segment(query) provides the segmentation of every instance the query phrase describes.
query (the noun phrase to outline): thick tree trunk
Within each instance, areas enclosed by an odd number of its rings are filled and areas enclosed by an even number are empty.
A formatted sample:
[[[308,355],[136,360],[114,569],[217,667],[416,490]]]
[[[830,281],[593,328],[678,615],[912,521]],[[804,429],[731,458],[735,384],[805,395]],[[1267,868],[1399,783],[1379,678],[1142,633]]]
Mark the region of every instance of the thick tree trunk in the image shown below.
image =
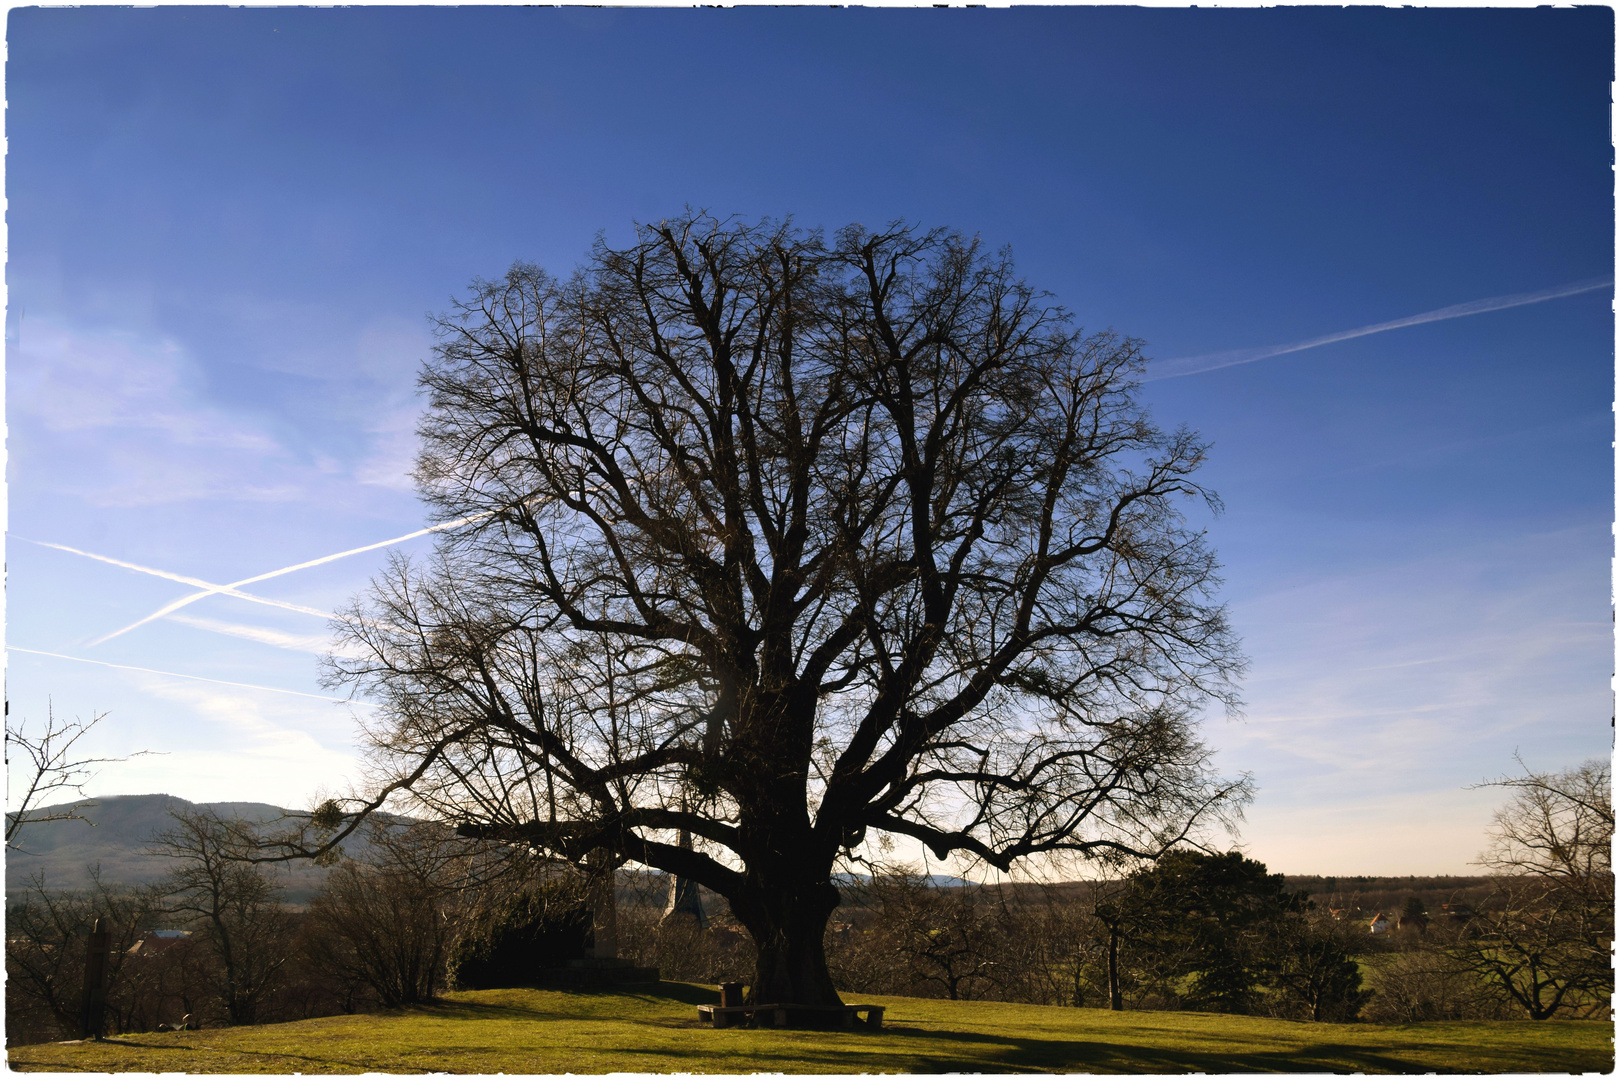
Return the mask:
[[[819,881],[801,881],[772,888],[766,885],[749,890],[749,895],[732,899],[733,909],[753,936],[758,955],[756,970],[749,996],[750,1004],[842,1005],[828,970],[825,951],[825,931],[829,917],[839,902],[836,888],[825,878]]]
[[[748,1000],[753,1004],[842,1005],[827,967],[824,936],[828,919],[839,903],[839,893],[830,879],[838,848],[812,826],[805,793],[808,786],[806,767],[811,757],[816,703],[815,693],[800,689],[753,690],[731,757],[739,771],[739,851],[747,865],[743,887],[730,898],[733,911],[749,931],[757,948],[756,970]],[[792,686],[792,678],[764,680],[774,686]]]

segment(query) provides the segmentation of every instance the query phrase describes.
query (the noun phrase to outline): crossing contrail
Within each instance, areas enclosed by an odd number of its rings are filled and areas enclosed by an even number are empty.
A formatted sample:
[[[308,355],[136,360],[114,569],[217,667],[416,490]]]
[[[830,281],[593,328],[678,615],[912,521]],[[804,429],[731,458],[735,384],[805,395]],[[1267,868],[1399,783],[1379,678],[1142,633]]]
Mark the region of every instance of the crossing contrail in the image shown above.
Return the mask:
[[[200,591],[187,595],[128,625],[88,642],[86,647],[94,647],[211,595],[225,595],[328,619],[333,617],[330,612],[241,592],[240,587],[358,554],[382,548],[491,516],[495,511],[488,511],[417,530],[397,537],[309,560],[222,585],[187,576],[160,570],[54,543],[30,540],[28,542],[76,554],[99,561],[198,587]]]
[[[235,687],[308,697],[333,702],[365,705],[370,703],[344,698],[332,697],[285,689],[196,676],[129,665],[112,663],[80,657],[7,645],[6,650],[99,665],[113,668],[206,682]]]
[[[1191,375],[1243,364],[1381,332],[1537,303],[1611,287],[1614,280],[1605,278],[1600,280],[1588,280],[1539,291],[1494,297],[1463,303],[1402,318],[1287,344],[1227,351],[1153,362],[1142,378],[1143,383]]]
[[[39,545],[80,555],[84,557],[174,581],[201,587],[206,590],[194,595],[200,597],[215,594],[229,595],[242,599],[330,619],[330,613],[317,609],[242,592],[235,587],[237,583],[230,585],[218,585],[199,579],[153,568],[51,542],[34,540],[18,536],[14,538]]]

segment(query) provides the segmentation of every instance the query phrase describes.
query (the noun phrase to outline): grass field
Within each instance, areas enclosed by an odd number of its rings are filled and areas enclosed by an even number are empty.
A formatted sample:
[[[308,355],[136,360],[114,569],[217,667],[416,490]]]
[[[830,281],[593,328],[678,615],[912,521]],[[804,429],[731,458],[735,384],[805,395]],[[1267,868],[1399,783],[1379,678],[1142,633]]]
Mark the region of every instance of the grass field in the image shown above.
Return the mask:
[[[1128,1012],[880,997],[859,998],[889,1007],[882,1031],[821,1032],[707,1028],[697,1022],[695,1005],[718,1000],[713,989],[668,981],[641,993],[583,994],[530,989],[453,993],[440,1003],[383,1014],[331,1017],[277,1025],[118,1037],[103,1042],[51,1043],[11,1049],[10,1066],[23,1071],[250,1073],[465,1073],[1040,1072],[1431,1072],[1536,1073],[1608,1072],[1614,1068],[1613,1025],[1594,1022],[1429,1023],[1395,1026],[1311,1024],[1209,1014]]]

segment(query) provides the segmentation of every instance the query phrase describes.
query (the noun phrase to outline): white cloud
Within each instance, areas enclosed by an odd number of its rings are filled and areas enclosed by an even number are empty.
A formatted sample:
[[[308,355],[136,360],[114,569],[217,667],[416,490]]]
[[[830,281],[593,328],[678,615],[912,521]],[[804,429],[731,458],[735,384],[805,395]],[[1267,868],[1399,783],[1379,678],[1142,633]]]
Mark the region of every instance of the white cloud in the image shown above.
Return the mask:
[[[9,422],[15,467],[25,488],[46,487],[81,497],[93,505],[126,508],[207,500],[280,502],[298,498],[302,487],[289,474],[287,453],[275,437],[254,419],[206,400],[199,371],[186,349],[172,338],[119,331],[82,331],[43,317],[30,317],[24,345],[8,362]]]
[[[170,621],[220,634],[237,637],[283,649],[325,655],[333,650],[333,641],[330,633],[298,634],[266,627],[234,623],[191,615],[171,614],[165,617]]]
[[[1594,529],[1524,536],[1358,573],[1325,578],[1235,604],[1233,614],[1253,661],[1246,720],[1206,728],[1226,770],[1253,770],[1260,792],[1243,833],[1261,859],[1298,871],[1390,873],[1404,852],[1429,851],[1426,873],[1462,873],[1484,841],[1478,799],[1466,786],[1509,769],[1516,749],[1535,767],[1557,768],[1609,750],[1611,644],[1603,537]],[[1312,854],[1308,868],[1283,853]],[[1399,850],[1378,835],[1405,835]],[[1450,851],[1446,865],[1435,865],[1434,851]],[[1364,839],[1352,823],[1365,818],[1369,833]],[[1372,858],[1382,844],[1389,861]]]
[[[44,319],[30,318],[26,352],[12,364],[12,408],[56,432],[79,432],[108,428],[149,433],[158,439],[182,445],[268,453],[279,449],[274,438],[243,423],[242,419],[198,400],[192,388],[198,375],[184,348],[172,339],[116,332],[90,333],[74,331]]]
[[[226,322],[263,326],[264,342],[250,357],[231,357],[229,363],[197,354],[177,335],[123,328],[89,329],[49,313],[30,312],[22,345],[8,351],[8,388],[14,475],[22,490],[74,496],[93,507],[129,509],[201,502],[282,503],[357,498],[379,506],[411,493],[421,404],[415,389],[420,362],[432,349],[431,335],[420,321],[384,316],[360,326],[331,326],[330,313],[291,310],[237,298],[219,316]],[[216,391],[248,371],[273,381],[249,404],[233,404]]]
[[[415,466],[418,445],[415,431],[421,412],[415,404],[397,406],[387,412],[379,421],[367,426],[366,430],[371,439],[371,450],[354,468],[354,478],[361,483],[402,491],[414,491],[414,482],[410,475]]]
[[[307,741],[291,740],[283,744],[256,748],[252,753],[200,748],[182,741],[160,756],[143,757],[106,767],[89,790],[92,795],[169,793],[195,802],[230,801],[264,802],[290,809],[308,809],[325,793],[348,790],[350,781],[360,773],[356,757],[314,746]]]
[[[359,776],[359,760],[353,748],[356,728],[352,713],[343,705],[325,705],[277,695],[131,673],[128,678],[141,693],[168,703],[168,709],[183,714],[171,730],[186,732],[150,748],[164,751],[164,756],[137,759],[105,770],[95,789],[104,794],[117,790],[133,793],[167,791],[198,802],[214,799],[260,800],[291,807],[304,806],[317,791],[342,789]]]
[[[421,415],[421,404],[416,392],[416,380],[420,362],[431,350],[431,340],[422,324],[395,319],[381,319],[364,328],[354,350],[358,367],[372,383],[372,406],[363,428],[370,439],[369,450],[353,471],[360,483],[409,492],[415,487],[408,473],[414,468],[417,449],[416,428]]]
[[[310,664],[303,682],[282,663],[281,677],[217,660],[210,664],[205,650],[192,649],[183,669],[195,673],[186,677],[159,670],[132,670],[132,666],[74,662],[74,658],[24,651],[11,651],[8,672],[13,719],[43,720],[49,706],[58,718],[108,713],[83,748],[94,757],[120,758],[142,750],[153,754],[102,765],[89,789],[91,795],[169,793],[192,800],[249,799],[301,807],[318,790],[344,790],[363,775],[356,747],[362,704],[320,700]],[[283,691],[234,684],[272,678],[284,684]],[[180,661],[152,656],[153,666]]]

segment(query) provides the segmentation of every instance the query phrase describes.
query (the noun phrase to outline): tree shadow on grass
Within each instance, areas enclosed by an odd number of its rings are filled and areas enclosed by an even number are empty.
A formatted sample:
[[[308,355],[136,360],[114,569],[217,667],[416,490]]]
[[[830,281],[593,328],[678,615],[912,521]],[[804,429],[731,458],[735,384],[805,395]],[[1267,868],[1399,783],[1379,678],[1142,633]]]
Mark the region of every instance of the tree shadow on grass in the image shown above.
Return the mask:
[[[861,1074],[882,1073],[983,1073],[991,1063],[980,1057],[951,1058],[934,1054],[895,1053],[892,1047],[859,1043],[834,1048],[793,1045],[770,1047],[716,1044],[710,1051],[695,1055],[690,1049],[650,1047],[634,1049],[637,1069],[652,1073],[799,1073],[816,1072]],[[1042,1071],[1011,1066],[993,1069],[1002,1072]],[[728,1029],[716,1034],[731,1035],[740,1033],[741,1029]]]
[[[553,1007],[541,1007],[498,1002],[455,1000],[438,1000],[409,1006],[410,1015],[449,1020],[519,1020],[534,1021],[573,1020],[592,1018],[584,1010],[570,1010],[565,1002]],[[397,1015],[405,1015],[407,1010],[399,1010]]]
[[[265,1059],[275,1061],[283,1060],[305,1062],[332,1067],[338,1071],[349,1072],[375,1071],[366,1065],[347,1058],[326,1058],[280,1050],[268,1051],[252,1050],[239,1047],[224,1048],[199,1046],[191,1049],[209,1052],[225,1057],[239,1057],[249,1059]],[[165,1049],[174,1049],[171,1047],[161,1047]],[[210,1071],[225,1071],[224,1069]]]
[[[628,986],[623,989],[624,995],[650,1002],[665,1001],[695,1006],[700,1005],[718,1005],[720,1001],[719,990],[693,983],[662,981],[656,984]]]
[[[638,1057],[671,1060],[669,1067],[653,1066],[652,1071],[717,1071],[734,1071],[728,1062],[746,1062],[748,1071],[791,1071],[944,1073],[974,1072],[1263,1073],[1269,1072],[1402,1073],[1446,1071],[1353,1044],[1326,1041],[1271,1050],[1177,1049],[1113,1041],[946,1030],[890,1023],[877,1031],[860,1026],[839,1033],[838,1045],[755,1046],[732,1041],[744,1028],[717,1035],[709,1060],[700,1064],[689,1049],[642,1047],[632,1051]],[[1445,1061],[1447,1047],[1407,1047],[1430,1051],[1428,1061]],[[798,1029],[757,1029],[783,1035]],[[1505,1063],[1502,1072],[1518,1071]],[[1472,1068],[1460,1067],[1455,1072],[1473,1072]]]
[[[7,1070],[15,1072],[35,1072],[66,1073],[88,1071],[84,1066],[68,1062],[40,1060],[28,1061],[20,1061],[10,1057],[7,1062]]]
[[[420,1015],[450,1019],[571,1020],[634,1020],[640,1022],[656,1021],[656,1016],[628,1014],[614,1011],[614,1004],[629,1002],[652,1009],[669,1004],[695,1006],[705,1004],[718,1004],[718,991],[696,984],[669,982],[631,984],[600,992],[539,988],[545,997],[521,1003],[495,1000],[443,999],[412,1006],[410,1010]],[[513,988],[526,992],[537,988]]]
[[[1217,1044],[1209,1049],[1181,1049],[1114,1041],[946,1030],[891,1024],[880,1030],[852,1029],[829,1041],[825,1032],[720,1030],[698,1047],[648,1046],[601,1047],[620,1067],[651,1073],[819,1072],[940,1074],[1001,1072],[1176,1073],[1371,1073],[1474,1072],[1478,1066],[1445,1067],[1458,1048],[1450,1043],[1412,1042],[1401,1049],[1420,1060],[1401,1059],[1375,1049],[1328,1039],[1269,1050],[1222,1049],[1206,1032],[1199,1040]],[[367,1062],[274,1051],[254,1051],[118,1039],[114,1045],[156,1050],[201,1051],[263,1063],[303,1061],[338,1072],[443,1070],[464,1048],[446,1049],[436,1062]],[[451,1003],[459,1016],[532,1019],[537,1011],[475,1002]],[[11,1061],[14,1071],[96,1071],[99,1065],[86,1062]],[[1582,1066],[1546,1063],[1538,1067],[1503,1057],[1499,1072],[1580,1071]],[[204,1067],[180,1065],[192,1072],[235,1072],[223,1061]],[[530,1064],[545,1066],[546,1050],[536,1047]],[[750,1035],[813,1037],[754,1039]],[[1587,1071],[1607,1069],[1602,1063],[1584,1066]]]
[[[1427,1062],[1418,1063],[1359,1045],[1327,1041],[1264,1051],[1187,1050],[1092,1040],[1004,1035],[893,1026],[884,1030],[901,1038],[984,1048],[976,1053],[942,1054],[936,1049],[919,1047],[911,1057],[914,1063],[907,1072],[954,1072],[970,1061],[975,1067],[1022,1071],[1157,1073],[1266,1073],[1270,1072],[1373,1073],[1476,1073],[1477,1067],[1471,1064],[1448,1069],[1441,1065],[1456,1048],[1440,1044],[1404,1047],[1409,1051],[1426,1051]],[[1503,1061],[1500,1072],[1522,1072],[1523,1063]]]

